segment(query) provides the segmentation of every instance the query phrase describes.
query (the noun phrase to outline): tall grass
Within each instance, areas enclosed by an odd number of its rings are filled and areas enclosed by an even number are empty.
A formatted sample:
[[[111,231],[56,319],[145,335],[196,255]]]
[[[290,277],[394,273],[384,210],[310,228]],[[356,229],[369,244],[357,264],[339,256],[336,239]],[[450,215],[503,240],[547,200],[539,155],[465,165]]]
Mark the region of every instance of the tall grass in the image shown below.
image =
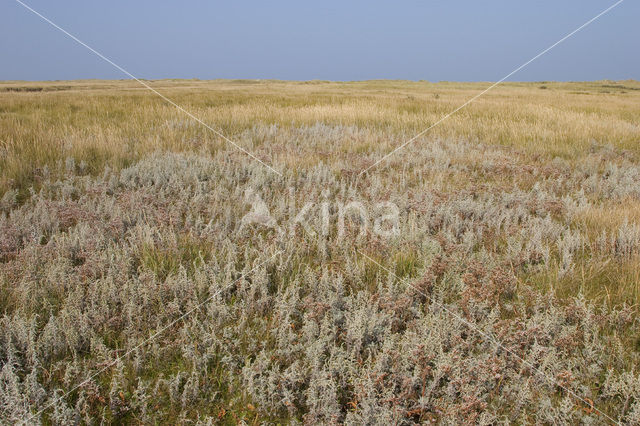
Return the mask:
[[[0,83],[0,188],[0,422],[85,423],[262,423],[570,423],[640,423],[639,333],[640,277],[640,167],[638,163],[638,82],[508,84],[496,89],[358,179],[359,172],[482,89],[484,84],[388,82],[162,81],[150,83],[280,171],[280,177],[131,82]],[[351,201],[368,208],[384,201],[397,205],[399,232],[385,236],[360,230],[357,214],[345,218],[345,230],[338,231],[342,206]],[[243,225],[248,193],[258,194],[283,232],[258,224]],[[327,211],[328,232],[312,234],[288,225],[307,202],[315,206],[304,219],[319,230]]]
[[[0,182],[0,194],[11,188],[25,189],[39,181],[45,165],[50,172],[59,171],[61,162],[70,156],[85,162],[88,173],[99,173],[106,164],[120,169],[147,153],[158,150],[182,151],[206,148],[216,151],[225,142],[134,81],[86,81],[82,82],[0,82],[0,167],[3,171]],[[257,81],[180,81],[164,80],[149,83],[161,92],[231,138],[241,138],[241,133],[258,125],[276,125],[282,127],[308,126],[320,122],[331,125],[344,125],[384,132],[391,136],[382,141],[375,139],[341,147],[346,152],[376,151],[382,154],[438,120],[487,86],[481,83],[446,83],[374,81],[349,83]],[[595,82],[591,83],[544,83],[545,91],[536,83],[506,83],[497,87],[431,131],[428,137],[457,138],[514,147],[536,155],[556,156],[571,159],[585,155],[594,144],[607,145],[637,154],[640,135],[640,84],[633,82]],[[265,152],[268,160],[298,169],[307,166],[286,158],[286,152]],[[264,141],[243,141],[245,147],[259,151]],[[308,164],[326,161],[321,152],[314,152]]]

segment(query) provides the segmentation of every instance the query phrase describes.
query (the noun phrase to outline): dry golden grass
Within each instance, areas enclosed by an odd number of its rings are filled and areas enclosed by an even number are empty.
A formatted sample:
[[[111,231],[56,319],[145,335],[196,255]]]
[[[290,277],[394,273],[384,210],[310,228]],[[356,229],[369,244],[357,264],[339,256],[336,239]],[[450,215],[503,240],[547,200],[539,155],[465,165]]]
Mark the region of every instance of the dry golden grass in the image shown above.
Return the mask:
[[[39,421],[46,423],[311,423],[532,423],[640,423],[640,378],[636,372],[640,356],[640,178],[639,153],[640,84],[636,82],[514,83],[497,87],[368,173],[359,172],[487,87],[490,83],[209,81],[164,81],[149,84],[277,169],[280,177],[138,84],[130,81],[0,82],[0,366],[0,423]],[[395,233],[376,232],[380,203],[397,207]],[[345,205],[362,206],[370,215],[347,214]],[[296,221],[310,204],[304,219],[312,232]],[[245,221],[250,213],[269,220]]]
[[[289,82],[265,80],[160,80],[147,83],[276,168],[299,172],[311,169],[321,162],[331,165],[338,157],[352,159],[354,173],[370,164],[362,159],[364,153],[378,159],[488,87],[491,83],[471,83],[388,81],[340,82]],[[65,173],[65,159],[71,157],[89,174],[99,174],[107,166],[117,169],[130,165],[146,154],[156,151],[193,151],[215,153],[224,149],[239,157],[245,155],[135,81],[107,81],[88,80],[49,82],[0,82],[0,195],[11,189],[19,191],[19,199],[27,198],[29,187],[38,187],[41,180]],[[633,159],[640,151],[640,83],[634,80],[566,83],[549,82],[527,83],[506,83],[496,87],[430,131],[424,139],[464,140],[486,145],[500,145],[514,149],[512,167],[546,167],[554,157],[561,157],[568,164],[574,164],[594,150],[604,146]],[[612,300],[610,288],[621,293],[613,303],[639,301],[637,286],[637,260],[610,263],[605,258],[602,265],[585,265],[579,277],[576,272],[565,278],[561,293],[572,294],[579,289],[593,298]],[[292,148],[287,141],[268,141],[242,138],[243,132],[262,125],[277,125],[280,129],[310,126],[317,123],[358,127],[369,133],[331,150],[321,145]],[[623,202],[595,203],[572,220],[591,242],[603,232],[615,233],[624,221],[640,223],[640,202],[630,199]],[[524,189],[532,187],[541,176],[514,170],[510,173],[482,174],[474,180],[466,179],[466,173],[433,171],[429,178],[438,190],[475,190],[479,187],[507,188],[514,185]],[[554,271],[547,277],[533,277],[547,288],[557,285]],[[473,164],[475,159],[458,158],[457,162]],[[611,283],[607,286],[601,285],[606,275]]]
[[[66,82],[0,82],[0,194],[11,188],[23,190],[36,183],[45,166],[54,173],[67,156],[86,161],[88,172],[97,173],[106,165],[118,168],[137,160],[142,154],[158,150],[235,149],[136,82],[128,81],[87,81]],[[489,83],[439,83],[396,81],[336,82],[294,82],[237,80],[195,81],[162,80],[148,82],[155,88],[234,140],[242,131],[260,124],[275,124],[283,128],[318,123],[352,125],[385,133],[394,137],[343,147],[346,153],[377,151],[382,155],[436,121],[487,87]],[[588,152],[592,144],[608,145],[637,154],[640,144],[640,83],[633,81],[616,82],[604,81],[584,83],[509,83],[498,86],[429,132],[428,137],[460,138],[484,143],[511,146],[535,155],[558,156],[571,160]],[[292,159],[285,146],[282,152],[261,152],[265,161],[296,169],[308,167],[323,159],[319,154]],[[258,151],[260,141],[252,141],[248,149]]]
[[[618,202],[611,202],[586,208],[577,215],[574,220],[586,233],[594,239],[598,237],[602,232],[612,233],[618,230],[625,222],[634,223],[640,223],[640,200],[630,197]]]
[[[583,293],[588,299],[605,301],[609,306],[615,306],[623,303],[640,304],[640,257],[636,255],[628,259],[614,259],[609,256],[601,256],[595,255],[578,260],[578,267],[574,274],[566,279],[556,282],[556,275],[546,274],[542,279],[546,286],[558,291],[561,297],[570,297],[578,293]],[[611,201],[587,207],[581,211],[573,218],[573,222],[591,244],[597,244],[598,237],[602,235],[615,235],[626,224],[640,224],[640,200],[629,197],[619,201]]]

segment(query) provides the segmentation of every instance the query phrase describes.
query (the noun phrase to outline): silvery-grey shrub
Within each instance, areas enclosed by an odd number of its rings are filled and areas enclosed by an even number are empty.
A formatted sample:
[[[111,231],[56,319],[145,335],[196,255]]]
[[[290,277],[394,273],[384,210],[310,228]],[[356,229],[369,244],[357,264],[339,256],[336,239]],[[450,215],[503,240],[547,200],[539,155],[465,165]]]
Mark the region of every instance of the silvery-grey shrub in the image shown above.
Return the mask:
[[[47,181],[19,206],[15,194],[6,193],[0,204],[0,282],[3,293],[0,332],[0,422],[15,423],[46,407],[46,415],[31,420],[55,423],[183,422],[216,423],[221,415],[290,422],[370,424],[393,423],[607,423],[588,401],[624,423],[639,421],[637,355],[621,342],[637,335],[637,320],[630,307],[603,308],[578,297],[563,301],[517,281],[519,272],[552,270],[567,278],[575,271],[576,257],[604,254],[626,259],[639,251],[637,224],[628,223],[592,244],[570,218],[592,203],[637,195],[639,176],[636,166],[620,161],[601,170],[593,158],[575,170],[555,162],[548,177],[538,179],[532,188],[518,186],[516,176],[507,190],[487,191],[455,186],[458,176],[509,178],[509,152],[472,142],[436,140],[402,156],[404,176],[382,172],[360,187],[336,171],[354,169],[346,159],[279,178],[227,151],[218,155],[156,153],[121,171],[108,170],[96,177],[82,176],[72,158],[67,163],[69,172],[61,181]],[[345,225],[343,236],[321,244],[298,229],[294,237],[273,229],[242,226],[242,217],[250,211],[244,197],[247,187],[258,191],[274,218],[289,218],[292,196],[298,210],[308,199],[323,203],[325,190],[342,203],[392,203],[399,209],[397,231],[383,238]],[[350,140],[384,141],[384,135],[353,127],[318,125],[288,130],[262,125],[241,134],[240,141],[264,140],[291,144],[291,150],[334,149]],[[359,255],[357,249],[366,252],[401,276],[400,280]],[[194,312],[145,344],[145,340],[189,310]],[[585,399],[578,401],[566,388]]]

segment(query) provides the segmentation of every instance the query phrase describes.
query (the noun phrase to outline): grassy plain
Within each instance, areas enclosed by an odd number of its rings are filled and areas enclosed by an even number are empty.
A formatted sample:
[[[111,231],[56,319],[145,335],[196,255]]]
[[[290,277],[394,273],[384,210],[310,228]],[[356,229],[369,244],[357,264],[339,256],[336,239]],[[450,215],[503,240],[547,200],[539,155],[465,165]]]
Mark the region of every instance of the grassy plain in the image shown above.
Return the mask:
[[[46,423],[253,422],[360,423],[469,423],[640,422],[640,378],[634,368],[640,360],[640,105],[640,83],[633,81],[507,83],[496,87],[361,177],[362,170],[490,85],[486,83],[440,83],[396,81],[322,82],[161,80],[147,83],[282,173],[279,177],[134,81],[0,82],[0,387],[0,421],[41,420]],[[393,203],[399,211],[397,233],[382,236],[372,231],[379,202]],[[282,230],[241,222],[251,206],[250,194],[259,195]],[[340,210],[353,200],[371,215],[367,233],[358,214],[345,215],[346,230],[339,231]],[[316,233],[289,226],[305,203],[314,203],[305,218]]]
[[[12,187],[25,188],[38,178],[38,169],[45,165],[53,169],[58,162],[70,156],[85,161],[89,170],[97,174],[107,164],[117,168],[130,164],[149,152],[163,150],[177,151],[221,148],[220,139],[136,82],[126,81],[87,81],[77,82],[0,82],[0,139],[2,146],[0,192]],[[282,128],[311,125],[320,122],[330,125],[356,126],[393,135],[388,140],[341,147],[344,152],[384,152],[427,127],[489,86],[489,83],[445,83],[386,81],[373,81],[346,83],[331,82],[231,81],[179,81],[163,80],[148,83],[204,121],[232,138],[258,125],[276,125]],[[619,82],[554,83],[506,83],[493,89],[428,133],[431,138],[456,138],[518,148],[534,155],[557,156],[570,160],[584,157],[594,145],[610,145],[615,149],[638,153],[640,83],[633,81]],[[317,163],[323,153],[312,153],[301,162],[299,158],[288,158],[285,151],[265,154],[265,158],[295,170]],[[259,148],[260,141],[252,141],[253,149]]]

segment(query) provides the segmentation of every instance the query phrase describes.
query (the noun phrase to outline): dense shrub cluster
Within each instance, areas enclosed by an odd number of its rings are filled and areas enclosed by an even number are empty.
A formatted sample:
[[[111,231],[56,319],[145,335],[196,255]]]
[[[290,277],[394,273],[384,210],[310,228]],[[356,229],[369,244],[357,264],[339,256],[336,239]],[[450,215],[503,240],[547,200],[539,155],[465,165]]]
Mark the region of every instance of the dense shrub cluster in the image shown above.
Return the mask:
[[[0,200],[0,422],[66,423],[291,421],[308,423],[399,424],[426,423],[577,423],[640,422],[640,377],[633,367],[637,364],[638,321],[635,310],[623,303],[605,305],[579,294],[562,298],[532,278],[546,275],[555,283],[579,279],[584,262],[602,259],[621,264],[637,259],[640,243],[639,223],[628,222],[593,234],[575,220],[597,206],[639,196],[640,172],[633,162],[596,151],[576,169],[560,161],[532,162],[517,152],[459,141],[433,141],[407,151],[375,174],[355,179],[367,156],[346,152],[344,159],[280,177],[236,154],[155,154],[121,171],[107,170],[97,178],[84,175],[81,165],[69,159],[66,179],[46,182],[20,206],[10,191]],[[286,145],[292,156],[319,150],[338,150],[346,140],[365,143],[381,136],[353,127],[319,125],[289,130],[258,126],[238,139]],[[330,201],[329,234],[310,234],[300,226],[282,234],[261,225],[242,226],[248,189],[260,195],[277,223],[285,223],[304,203]],[[399,233],[388,238],[361,233],[356,217],[348,217],[346,234],[337,239],[335,200],[372,205],[380,201],[394,202],[400,210]],[[323,226],[315,209],[306,218],[311,227]]]

